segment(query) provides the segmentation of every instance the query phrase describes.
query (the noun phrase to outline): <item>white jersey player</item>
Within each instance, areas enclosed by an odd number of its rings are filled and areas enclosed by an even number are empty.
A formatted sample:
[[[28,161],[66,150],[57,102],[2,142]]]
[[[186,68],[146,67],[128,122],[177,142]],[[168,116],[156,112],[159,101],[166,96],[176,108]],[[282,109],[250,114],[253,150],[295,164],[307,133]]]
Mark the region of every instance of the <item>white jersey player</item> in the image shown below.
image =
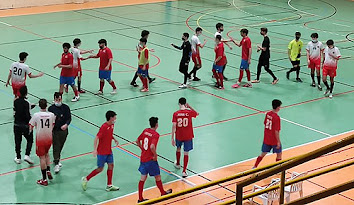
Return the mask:
[[[324,51],[323,68],[323,81],[327,89],[324,95],[330,97],[328,98],[333,98],[332,92],[333,94],[334,80],[335,76],[336,78],[337,72],[336,74],[338,61],[340,59],[341,55],[341,54],[338,48],[334,46],[334,42],[333,40],[329,40],[326,42],[327,46]],[[328,85],[327,80],[327,74],[330,78],[331,86]]]
[[[315,70],[316,70],[317,76],[317,80],[318,84],[317,86],[320,91],[322,90],[322,88],[320,84],[321,79],[320,74],[321,60],[321,56],[323,56],[323,52],[324,48],[323,44],[319,41],[318,40],[318,34],[316,33],[312,33],[311,35],[312,41],[309,42],[306,47],[307,56],[308,68],[312,69],[311,70],[311,74],[312,82],[311,86],[314,87],[316,87],[315,79],[314,78],[315,74]]]

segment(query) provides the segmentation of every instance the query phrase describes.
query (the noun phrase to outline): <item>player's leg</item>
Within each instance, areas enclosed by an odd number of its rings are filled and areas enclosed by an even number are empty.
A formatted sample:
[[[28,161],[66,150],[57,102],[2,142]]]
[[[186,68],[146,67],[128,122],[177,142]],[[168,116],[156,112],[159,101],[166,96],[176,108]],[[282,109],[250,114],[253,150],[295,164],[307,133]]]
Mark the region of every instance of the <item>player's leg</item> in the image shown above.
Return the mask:
[[[93,170],[90,174],[85,177],[82,177],[82,187],[85,192],[87,189],[87,184],[91,178],[92,178],[98,174],[103,171],[104,165],[106,161],[107,155],[97,155],[97,168]]]
[[[270,74],[273,79],[272,83],[273,85],[278,83],[279,79],[277,78],[269,67],[270,67],[269,59],[264,63],[264,67],[266,71]]]
[[[223,68],[222,72],[223,78],[226,82],[228,79],[229,78],[225,77],[224,72],[226,68],[227,64],[227,59],[226,62],[224,66],[223,67]]]
[[[184,178],[188,176],[187,172],[187,168],[189,160],[189,153],[192,149],[193,151],[193,140],[191,139],[192,140],[185,141],[183,142],[184,146],[183,149],[184,147],[184,162],[183,166],[182,177],[184,177]],[[222,76],[222,72],[221,72],[218,74]]]
[[[249,66],[247,62],[246,76],[247,74],[247,83],[243,86],[246,87],[252,87],[251,80],[251,75],[250,71],[248,67]]]
[[[40,167],[42,175],[42,179],[38,180],[37,183],[37,184],[45,186],[49,185],[48,184],[47,178],[47,174],[46,171],[47,173],[46,155],[44,154],[41,156],[39,156],[40,162]]]
[[[63,94],[64,89],[64,85],[66,84],[60,84],[59,91],[59,93]]]
[[[147,69],[147,78],[149,83],[151,83],[155,81],[157,79],[155,78],[151,78]]]
[[[315,68],[311,68],[311,72],[310,76],[311,74],[312,84],[311,85],[312,87],[316,87],[315,78]]]
[[[109,154],[111,155],[108,155],[106,161],[108,165],[107,174],[107,184],[106,191],[115,191],[119,190],[119,187],[113,185],[112,183],[113,173],[114,163],[113,154]]]
[[[197,76],[197,71],[202,68],[201,60],[200,56],[197,56],[196,59],[196,63],[195,70],[193,76],[193,81],[200,81],[200,80]]]
[[[104,79],[108,80],[107,81],[111,86],[113,90],[112,90],[111,94],[116,94],[117,92],[117,88],[114,81],[111,79],[111,71],[104,71]]]
[[[300,77],[299,78],[300,70],[300,61],[297,61],[296,70],[296,74],[297,78],[296,76],[296,81],[301,83],[302,81]]]
[[[290,73],[296,71],[297,69],[296,61],[291,61],[292,67],[290,70],[286,72],[286,77],[289,81]]]
[[[260,82],[260,78],[261,70],[263,64],[262,63],[260,59],[257,66],[257,75],[256,79],[251,82],[254,83],[259,83]]]
[[[138,77],[138,75],[136,71],[134,75],[134,76],[130,84],[130,85],[134,87],[138,87],[137,83],[136,82],[136,81]]]
[[[33,164],[34,163],[30,157],[31,149],[32,151],[33,139],[33,132],[29,132],[29,129],[27,128],[26,127],[23,131],[24,137],[25,137],[27,142],[25,155],[24,160],[25,161],[30,164]]]
[[[45,156],[46,168],[46,173],[48,177],[49,180],[52,180],[53,178],[53,177],[50,171],[50,157],[48,152],[50,147],[48,147],[48,150]]]
[[[73,77],[67,77],[68,79],[67,85],[70,85],[72,88],[75,95],[71,101],[74,102],[76,102],[80,99],[79,92],[75,84],[75,78]]]
[[[143,84],[143,90],[142,88],[141,92],[147,92],[149,91],[147,75],[147,70],[142,70],[141,68],[140,76],[139,76]]]
[[[183,83],[178,87],[181,88],[187,88],[188,72],[188,63],[181,61],[179,67],[179,72],[183,74],[184,78],[184,79]]]
[[[329,97],[332,98],[333,96],[334,81],[335,74],[334,73],[331,77],[330,75],[330,83],[331,81],[330,92]],[[335,72],[334,70],[333,72]]]
[[[255,163],[253,168],[257,168],[259,164],[267,153],[271,151],[272,148],[273,147],[264,143],[262,145],[262,150],[261,148],[262,152],[261,155],[258,156]]]
[[[172,193],[172,189],[169,189],[165,191],[163,187],[163,185],[161,180],[161,176],[160,174],[158,175],[153,176],[155,177],[156,186],[157,186],[161,194],[161,196],[166,195]]]
[[[67,138],[68,134],[68,129],[64,130],[55,131],[56,135],[56,144],[55,142],[56,149],[55,147],[56,153],[55,152],[54,162],[55,166],[54,168],[54,172],[57,173],[59,172],[61,167],[59,163],[60,163],[61,154],[62,150]],[[54,142],[53,144],[53,156],[54,154]],[[54,139],[54,134],[53,136],[53,141]]]
[[[326,96],[328,96],[330,92],[330,88],[327,81],[327,75],[328,71],[327,68],[324,67],[323,70],[323,75],[322,80],[325,86],[326,86],[326,90],[324,94]]]
[[[138,194],[139,196],[138,203],[148,200],[149,199],[144,199],[143,196],[143,192],[144,184],[147,178],[147,175],[141,175],[141,178],[138,185]]]
[[[22,136],[22,132],[20,127],[16,126],[14,126],[14,132],[15,142],[15,146],[16,158],[14,159],[15,163],[20,164],[21,162],[21,150]]]
[[[320,68],[320,64],[319,64],[316,69],[317,81],[318,85],[317,86],[320,91],[322,91],[321,82],[321,77]]]
[[[177,139],[175,139],[176,147],[176,163],[175,161],[174,165],[176,169],[180,169],[181,167],[180,163],[181,153],[182,142]]]
[[[105,81],[105,72],[103,70],[99,70],[100,87],[98,93],[97,91],[97,95],[103,94],[103,90],[105,82],[104,79]]]
[[[213,70],[212,68],[213,75],[216,80],[215,88],[216,87],[217,89],[220,85],[219,78],[219,76],[216,70],[216,65],[213,65]]]
[[[224,85],[223,83],[224,79],[223,72],[223,66],[218,66],[216,72],[216,73],[218,76],[219,83],[219,87],[217,88],[221,89],[224,89]]]
[[[273,153],[276,153],[276,162],[280,161],[281,159],[282,161],[282,148],[281,144],[279,148],[278,149],[277,145],[274,145],[273,147],[272,145]]]

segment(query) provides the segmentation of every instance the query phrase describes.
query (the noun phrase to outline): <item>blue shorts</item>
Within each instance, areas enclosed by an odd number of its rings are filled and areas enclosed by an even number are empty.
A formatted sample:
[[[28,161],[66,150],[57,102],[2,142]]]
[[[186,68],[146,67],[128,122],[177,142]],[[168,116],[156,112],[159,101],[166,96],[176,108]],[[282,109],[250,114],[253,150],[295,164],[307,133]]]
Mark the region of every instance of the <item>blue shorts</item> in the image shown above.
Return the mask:
[[[273,151],[273,153],[281,153],[282,151],[282,147],[281,145],[279,149],[275,148],[278,146],[276,145],[268,145],[264,143],[263,142],[262,148],[262,152],[267,152],[267,153],[271,151],[272,149]]]
[[[242,59],[241,62],[240,69],[244,69],[245,70],[249,68],[249,65],[247,60]]]
[[[103,168],[105,163],[109,164],[113,164],[114,163],[113,154],[108,154],[110,155],[97,155],[97,167],[102,168]]]
[[[109,70],[99,70],[99,79],[104,79],[108,81],[112,80],[111,79],[111,71]]]
[[[60,76],[60,85],[66,84],[70,86],[76,85],[75,84],[75,77],[68,77]]]
[[[213,64],[213,70],[216,70],[216,72],[221,73],[223,72],[223,66],[221,66]]]
[[[140,169],[138,169],[141,174],[141,175],[145,175],[149,174],[151,176],[156,176],[160,175],[160,169],[157,161],[152,161],[152,160],[148,162],[141,162],[139,168]]]
[[[147,77],[148,75],[148,69],[143,70],[142,68],[138,67],[137,74],[142,76],[143,77]]]
[[[177,148],[181,148],[183,143],[183,148],[185,152],[189,152],[189,151],[193,150],[193,142],[192,138],[191,140],[184,141],[180,141],[176,139],[176,146]]]

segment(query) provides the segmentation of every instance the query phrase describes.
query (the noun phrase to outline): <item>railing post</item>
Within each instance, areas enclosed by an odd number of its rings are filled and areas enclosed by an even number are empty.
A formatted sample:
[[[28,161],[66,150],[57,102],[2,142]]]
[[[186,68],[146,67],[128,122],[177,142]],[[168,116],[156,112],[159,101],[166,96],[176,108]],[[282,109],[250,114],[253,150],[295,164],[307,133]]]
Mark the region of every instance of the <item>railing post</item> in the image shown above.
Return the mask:
[[[281,173],[281,176],[280,181],[281,179],[280,186],[280,195],[279,204],[284,204],[284,194],[285,178],[285,171],[284,169]]]
[[[236,205],[242,205],[243,201],[243,187],[238,184],[236,186]]]

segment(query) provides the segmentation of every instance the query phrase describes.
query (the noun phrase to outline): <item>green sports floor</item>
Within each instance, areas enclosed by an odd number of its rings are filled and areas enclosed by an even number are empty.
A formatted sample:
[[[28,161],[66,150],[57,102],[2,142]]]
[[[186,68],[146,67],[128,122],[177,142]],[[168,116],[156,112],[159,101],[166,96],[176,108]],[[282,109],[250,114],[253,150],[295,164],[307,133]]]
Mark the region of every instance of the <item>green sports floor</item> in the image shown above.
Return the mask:
[[[170,137],[172,113],[178,109],[177,99],[183,96],[201,114],[194,122],[196,136],[194,150],[190,155],[189,174],[195,175],[220,167],[256,157],[259,153],[263,137],[263,127],[264,111],[271,109],[271,101],[276,98],[282,99],[284,108],[279,112],[282,119],[281,141],[285,149],[339,134],[353,129],[354,75],[354,2],[345,0],[332,1],[326,0],[244,0],[227,1],[189,0],[105,8],[0,18],[0,63],[1,67],[0,106],[0,202],[5,204],[12,203],[77,203],[92,204],[119,197],[135,192],[140,175],[138,171],[140,151],[133,143],[148,123],[148,117],[159,116],[159,132],[162,136],[158,146],[159,162],[162,169],[163,183],[179,179],[180,172],[174,169],[175,148],[171,146]],[[79,102],[74,103],[70,101],[73,95],[71,90],[63,96],[65,102],[71,107],[73,118],[69,131],[69,136],[62,153],[62,170],[48,187],[36,186],[36,180],[40,178],[39,163],[33,147],[32,156],[36,165],[30,168],[25,162],[17,166],[13,161],[15,156],[13,131],[12,90],[4,86],[11,63],[18,60],[18,52],[25,51],[29,53],[28,62],[34,73],[41,71],[46,74],[41,78],[27,80],[31,102],[37,102],[40,97],[51,101],[53,93],[59,88],[59,70],[53,70],[53,65],[59,62],[62,53],[61,42],[71,42],[75,37],[82,40],[82,49],[98,49],[97,40],[106,38],[114,56],[112,77],[119,89],[117,95],[110,96],[111,87],[106,83],[104,96],[93,95],[98,89],[98,60],[83,61],[83,88],[89,92],[82,94]],[[225,90],[220,91],[213,88],[214,82],[211,78],[211,67],[214,59],[213,38],[216,22],[223,22],[226,34],[240,41],[239,29],[248,28],[253,47],[251,70],[254,79],[259,54],[255,52],[257,44],[261,43],[260,27],[268,27],[271,44],[271,68],[280,80],[277,85],[271,85],[271,78],[266,72],[262,73],[260,84],[255,84],[253,88],[230,88],[238,76],[241,49],[234,46],[232,51],[226,48],[228,63],[225,75],[231,79],[225,83]],[[332,38],[343,55],[339,63],[333,99],[324,98],[323,93],[312,87],[305,57],[301,57],[303,83],[294,82],[294,72],[288,81],[284,75],[291,65],[287,58],[287,45],[293,38],[295,31],[301,31],[304,45],[309,41],[311,32],[318,32],[322,42]],[[115,131],[122,147],[112,149],[115,159],[114,184],[121,187],[121,191],[110,193],[105,192],[106,178],[105,172],[92,179],[86,192],[81,191],[80,179],[96,167],[96,159],[92,157],[93,139],[100,125],[105,121],[104,114],[107,110],[113,110],[119,113]],[[173,48],[169,43],[180,44],[182,32],[188,32],[191,36],[198,25],[204,29],[202,39],[208,39],[206,46],[201,52],[203,67],[198,73],[202,81],[193,83],[189,89],[177,89],[183,77],[178,71],[181,52]],[[155,49],[151,62],[151,76],[156,78],[148,93],[141,93],[139,88],[134,88],[129,85],[137,64],[136,47],[142,29],[151,31],[147,47]],[[154,179],[148,179],[145,188],[155,186]],[[24,155],[25,139],[22,144]]]

